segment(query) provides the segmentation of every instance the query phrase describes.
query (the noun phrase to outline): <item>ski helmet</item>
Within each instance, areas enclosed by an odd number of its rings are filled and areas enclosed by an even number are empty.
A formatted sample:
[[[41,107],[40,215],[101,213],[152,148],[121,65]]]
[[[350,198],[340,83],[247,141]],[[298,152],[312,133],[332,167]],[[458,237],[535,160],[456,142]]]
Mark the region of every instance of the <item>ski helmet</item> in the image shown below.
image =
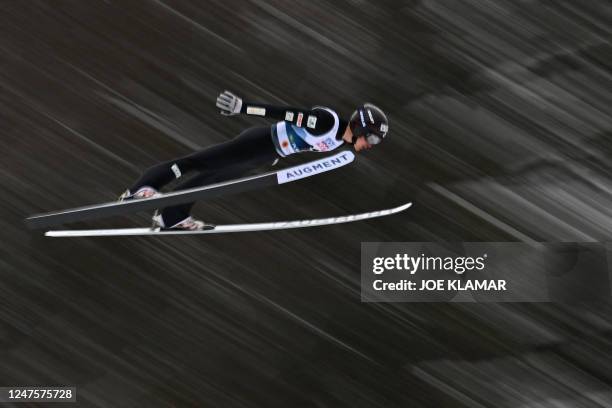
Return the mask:
[[[379,144],[387,134],[388,130],[388,120],[385,114],[381,109],[370,103],[365,103],[352,114],[349,123],[350,128],[353,134],[353,143],[360,137],[364,136],[367,142],[372,145]]]

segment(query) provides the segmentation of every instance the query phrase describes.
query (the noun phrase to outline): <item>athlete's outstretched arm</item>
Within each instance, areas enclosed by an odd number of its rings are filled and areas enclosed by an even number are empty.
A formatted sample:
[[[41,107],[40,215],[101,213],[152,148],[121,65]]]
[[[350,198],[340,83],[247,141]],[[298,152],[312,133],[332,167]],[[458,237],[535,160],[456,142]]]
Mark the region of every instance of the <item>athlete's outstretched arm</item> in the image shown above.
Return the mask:
[[[329,115],[326,111],[306,109],[293,107],[281,107],[260,103],[243,101],[241,98],[228,91],[224,91],[217,99],[216,106],[221,110],[221,114],[226,115],[230,115],[245,114],[251,116],[256,116],[270,118],[277,120],[283,120],[289,122],[298,127],[308,127],[314,129],[317,125],[320,119],[327,121]]]

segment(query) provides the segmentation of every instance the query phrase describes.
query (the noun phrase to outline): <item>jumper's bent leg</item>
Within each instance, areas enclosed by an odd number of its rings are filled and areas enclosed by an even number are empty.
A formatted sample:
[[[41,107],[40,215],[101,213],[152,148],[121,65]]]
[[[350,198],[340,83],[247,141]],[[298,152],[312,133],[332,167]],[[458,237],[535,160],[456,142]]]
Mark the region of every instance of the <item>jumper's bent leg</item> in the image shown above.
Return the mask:
[[[174,191],[192,188],[208,184],[237,178],[249,171],[267,165],[271,165],[279,157],[272,141],[270,127],[258,127],[245,130],[236,138],[229,142],[218,145],[199,153],[197,157],[197,166],[203,173],[178,185]],[[175,225],[187,218],[194,203],[165,208],[162,213],[164,225],[168,227]]]
[[[143,174],[128,190],[134,192],[144,186],[148,186],[158,190],[172,181],[183,177],[187,174],[193,171],[197,171],[214,170],[215,165],[219,165],[217,158],[224,156],[226,152],[231,151],[236,142],[236,138],[229,141],[216,145],[207,148],[180,158],[164,162],[153,166],[147,169]]]
[[[211,184],[238,178],[250,170],[248,167],[231,167],[216,173],[204,173],[196,175],[190,179],[181,184],[176,187],[176,191],[188,189]],[[162,219],[165,226],[170,227],[179,223],[189,217],[192,208],[195,203],[191,203],[183,204],[166,208],[161,211]]]

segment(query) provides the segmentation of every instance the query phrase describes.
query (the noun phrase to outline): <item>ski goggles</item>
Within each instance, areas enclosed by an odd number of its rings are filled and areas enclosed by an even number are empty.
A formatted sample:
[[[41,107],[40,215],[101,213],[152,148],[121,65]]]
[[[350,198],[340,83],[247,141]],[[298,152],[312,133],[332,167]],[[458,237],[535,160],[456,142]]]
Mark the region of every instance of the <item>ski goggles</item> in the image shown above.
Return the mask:
[[[368,144],[373,145],[375,145],[381,143],[382,139],[383,138],[379,135],[374,133],[367,133],[365,137]]]

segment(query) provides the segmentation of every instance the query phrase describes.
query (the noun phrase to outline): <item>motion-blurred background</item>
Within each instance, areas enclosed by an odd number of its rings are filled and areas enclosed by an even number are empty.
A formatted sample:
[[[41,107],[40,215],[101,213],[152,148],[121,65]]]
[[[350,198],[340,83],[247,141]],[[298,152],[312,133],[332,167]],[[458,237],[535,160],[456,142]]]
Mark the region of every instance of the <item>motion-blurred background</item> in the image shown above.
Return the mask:
[[[612,331],[610,303],[558,304],[362,304],[359,295],[360,241],[607,241],[612,230],[611,196],[612,4],[604,1],[282,1],[278,0],[20,1],[0,1],[0,213],[0,385],[76,385],[79,406],[342,407],[612,407]],[[230,138],[246,127],[267,122],[219,115],[213,101],[226,88],[249,100],[298,106],[327,105],[348,116],[359,102],[372,101],[390,113],[390,135],[384,144],[361,155],[353,166],[312,180],[198,204],[195,214],[218,224],[334,216],[389,207],[413,200],[415,207],[402,215],[347,225],[280,232],[178,238],[48,239],[39,231],[25,230],[21,220],[29,214],[112,200],[148,166]],[[105,227],[148,225],[147,213],[81,225]],[[306,154],[287,163],[315,158]]]

